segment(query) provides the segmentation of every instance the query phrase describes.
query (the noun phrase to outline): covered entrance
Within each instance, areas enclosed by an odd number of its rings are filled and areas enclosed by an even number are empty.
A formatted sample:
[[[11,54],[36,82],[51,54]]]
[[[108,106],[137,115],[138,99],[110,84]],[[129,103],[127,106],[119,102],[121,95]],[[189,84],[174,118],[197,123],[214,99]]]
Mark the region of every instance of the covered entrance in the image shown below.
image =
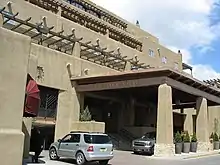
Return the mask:
[[[120,73],[113,75],[94,77],[77,78],[71,80],[76,82],[74,87],[78,93],[83,93],[85,94],[90,93],[98,95],[105,93],[105,97],[111,98],[116,102],[123,102],[122,109],[119,114],[119,126],[126,127],[125,123],[135,126],[136,120],[147,118],[145,121],[155,120],[151,124],[155,124],[154,126],[157,133],[157,140],[155,148],[155,155],[169,155],[174,154],[174,146],[173,141],[174,125],[173,114],[174,110],[179,110],[180,115],[181,113],[188,114],[187,109],[193,109],[196,113],[196,132],[199,142],[198,151],[204,151],[209,150],[209,141],[208,118],[208,106],[220,105],[220,91],[216,88],[211,87],[187,75],[171,69],[161,68],[159,69],[149,69],[141,71],[135,71],[127,73]],[[135,104],[144,107],[149,107],[150,111],[154,111],[155,117],[147,115],[147,111],[138,117],[134,110]],[[193,133],[193,118],[191,113],[191,117],[184,117],[183,123],[184,121],[191,122],[183,125]],[[145,123],[146,129],[150,128],[147,122]],[[128,105],[131,108],[124,108]]]

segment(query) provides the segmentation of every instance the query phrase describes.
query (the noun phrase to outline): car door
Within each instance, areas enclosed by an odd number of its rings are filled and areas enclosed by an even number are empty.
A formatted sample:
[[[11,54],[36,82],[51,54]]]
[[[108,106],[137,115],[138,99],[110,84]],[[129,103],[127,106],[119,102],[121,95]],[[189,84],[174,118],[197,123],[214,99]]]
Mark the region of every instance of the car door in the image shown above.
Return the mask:
[[[68,157],[73,158],[75,158],[75,155],[78,149],[79,148],[81,135],[79,134],[71,134],[70,144],[69,142],[67,147],[66,145],[68,152],[67,150],[68,154]]]
[[[72,137],[71,134],[66,135],[64,138],[63,137],[60,141],[58,147],[58,155],[61,157],[68,157],[69,147],[68,147]]]

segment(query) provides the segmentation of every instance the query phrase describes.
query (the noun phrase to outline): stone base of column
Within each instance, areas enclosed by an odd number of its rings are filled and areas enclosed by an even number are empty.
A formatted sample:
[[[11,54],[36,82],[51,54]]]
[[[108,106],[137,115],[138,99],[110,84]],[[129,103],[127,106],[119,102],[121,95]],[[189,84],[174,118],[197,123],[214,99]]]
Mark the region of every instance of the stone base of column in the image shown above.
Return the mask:
[[[198,141],[197,152],[206,152],[211,151],[213,147],[210,146],[212,146],[210,142],[199,142]]]
[[[24,135],[21,130],[5,129],[0,129],[0,149],[1,153],[0,156],[1,164],[4,165],[22,165],[23,157],[23,151],[24,139]]]
[[[173,144],[155,144],[154,152],[154,156],[174,156],[175,152],[175,145]]]

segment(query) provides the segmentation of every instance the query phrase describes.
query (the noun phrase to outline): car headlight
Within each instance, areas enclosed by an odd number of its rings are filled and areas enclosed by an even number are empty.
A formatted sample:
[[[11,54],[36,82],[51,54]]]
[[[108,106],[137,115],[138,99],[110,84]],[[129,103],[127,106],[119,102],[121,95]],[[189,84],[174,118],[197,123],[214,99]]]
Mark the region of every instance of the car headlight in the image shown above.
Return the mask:
[[[147,146],[151,146],[152,144],[153,143],[149,141],[147,142],[146,143]]]

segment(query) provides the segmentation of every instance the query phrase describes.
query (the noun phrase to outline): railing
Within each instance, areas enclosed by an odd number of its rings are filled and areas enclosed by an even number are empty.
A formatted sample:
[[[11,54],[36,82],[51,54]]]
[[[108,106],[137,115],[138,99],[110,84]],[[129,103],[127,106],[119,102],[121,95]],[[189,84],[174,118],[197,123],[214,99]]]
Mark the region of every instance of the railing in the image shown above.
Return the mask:
[[[120,142],[114,135],[110,134],[108,134],[109,136],[112,140],[113,145],[114,149],[118,149],[120,146]]]
[[[136,138],[138,137],[136,137],[131,133],[125,129],[121,129],[119,132],[119,134],[131,142],[133,140]]]

